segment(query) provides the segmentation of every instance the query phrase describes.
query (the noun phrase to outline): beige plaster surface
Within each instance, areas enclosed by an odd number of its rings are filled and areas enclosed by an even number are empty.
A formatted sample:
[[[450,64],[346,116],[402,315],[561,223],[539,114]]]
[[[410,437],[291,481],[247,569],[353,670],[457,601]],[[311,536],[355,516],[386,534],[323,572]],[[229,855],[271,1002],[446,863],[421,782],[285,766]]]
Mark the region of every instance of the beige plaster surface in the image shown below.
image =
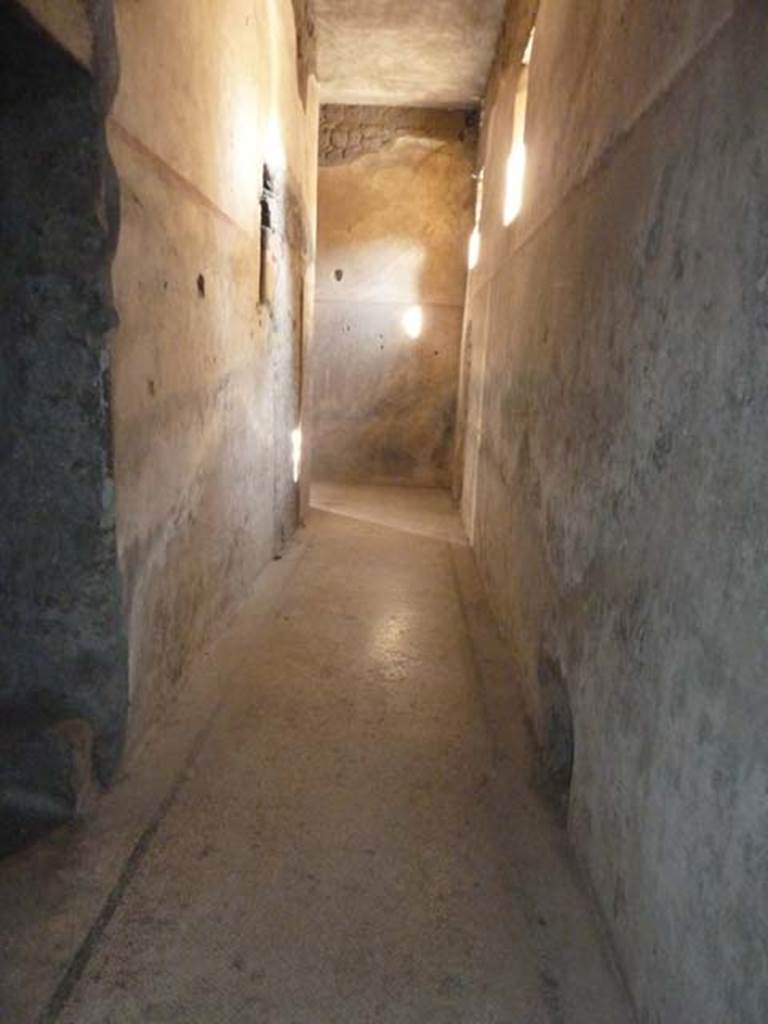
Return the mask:
[[[311,292],[302,289],[314,257],[317,108],[315,89],[298,79],[293,8],[289,0],[271,0],[255,6],[245,0],[166,1],[147,16],[146,6],[117,0],[116,24],[121,66],[120,86],[109,122],[109,146],[120,179],[121,229],[112,273],[119,322],[113,346],[113,366],[118,538],[131,649],[131,734],[136,738],[177,690],[186,661],[205,640],[226,610],[241,600],[259,571],[289,538],[299,517],[299,492],[292,478],[291,434],[300,422],[302,351],[311,322]],[[272,291],[266,304],[261,286],[261,199],[266,164],[273,182]]]
[[[320,167],[316,331],[311,367],[314,444],[313,475],[321,479],[411,483],[422,486],[449,484],[450,476],[466,256],[471,215],[473,150],[463,113],[436,116],[438,130],[432,136],[398,132],[376,151]],[[412,307],[420,307],[424,326],[418,338],[410,338],[404,326],[404,318]]]

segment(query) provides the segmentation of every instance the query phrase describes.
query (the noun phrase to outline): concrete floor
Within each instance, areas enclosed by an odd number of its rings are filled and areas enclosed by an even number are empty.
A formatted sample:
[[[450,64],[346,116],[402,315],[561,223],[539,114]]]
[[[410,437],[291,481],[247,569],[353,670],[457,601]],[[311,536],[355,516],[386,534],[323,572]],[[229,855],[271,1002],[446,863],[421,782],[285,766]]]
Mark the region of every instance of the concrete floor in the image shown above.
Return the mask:
[[[102,799],[89,819],[0,864],[0,955],[4,964],[0,1016],[7,1022],[46,1021],[87,1024],[258,1022],[264,1024],[618,1024],[633,1020],[599,926],[560,829],[531,786],[532,764],[507,658],[484,603],[472,561],[447,496],[439,492],[323,487],[308,527],[284,559],[269,568],[223,638],[192,669],[184,697],[112,794]]]
[[[404,532],[449,542],[455,545],[467,545],[467,540],[464,530],[454,507],[444,491],[434,488],[410,487],[406,488],[376,485],[350,485],[327,482],[314,482],[311,491],[311,503],[315,509],[373,524],[389,527]]]

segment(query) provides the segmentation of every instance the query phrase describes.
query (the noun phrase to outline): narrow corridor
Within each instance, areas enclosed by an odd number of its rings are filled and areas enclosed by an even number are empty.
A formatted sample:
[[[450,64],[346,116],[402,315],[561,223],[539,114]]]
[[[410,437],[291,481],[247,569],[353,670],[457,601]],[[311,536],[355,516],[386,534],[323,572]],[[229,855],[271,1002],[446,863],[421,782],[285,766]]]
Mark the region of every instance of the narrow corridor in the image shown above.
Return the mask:
[[[768,1024],[768,701],[768,5],[755,0],[619,3],[614,0],[69,0],[4,0],[0,15],[0,1024]]]
[[[508,663],[484,605],[470,553],[447,495],[439,491],[332,487],[319,490],[310,525],[286,556],[267,571],[256,594],[198,670],[217,705],[196,686],[196,711],[180,709],[151,759],[167,766],[180,758],[179,723],[186,714],[197,722],[189,756],[151,812],[139,764],[86,823],[0,865],[6,957],[24,990],[5,994],[9,1020],[34,1019],[78,1024],[253,1021],[262,1024],[365,1024],[620,1024],[631,1019],[591,908],[553,815],[533,794],[531,762],[519,714],[498,704],[516,701]],[[118,838],[135,835],[123,850],[121,875],[105,883]],[[37,889],[35,870],[56,861],[56,879]],[[46,928],[46,901],[59,900],[56,929]],[[500,737],[488,729],[489,720],[519,733]],[[120,807],[135,816],[119,828]],[[108,828],[112,852],[98,839]],[[134,819],[144,800],[145,821]]]

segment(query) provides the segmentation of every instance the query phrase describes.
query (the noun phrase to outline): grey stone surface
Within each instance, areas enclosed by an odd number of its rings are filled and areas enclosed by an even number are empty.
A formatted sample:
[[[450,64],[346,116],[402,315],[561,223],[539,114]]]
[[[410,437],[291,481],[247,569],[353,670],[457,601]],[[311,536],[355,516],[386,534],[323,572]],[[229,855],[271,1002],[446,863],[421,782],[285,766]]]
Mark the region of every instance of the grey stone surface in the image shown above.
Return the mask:
[[[25,801],[32,834],[45,819],[59,820],[74,803],[67,797],[69,752],[66,743],[48,731],[57,722],[79,718],[93,726],[96,771],[103,782],[113,775],[123,742],[127,697],[127,672],[115,538],[111,438],[109,334],[115,323],[109,275],[115,226],[113,177],[105,148],[103,98],[88,72],[33,24],[14,4],[0,10],[0,342],[3,351],[0,381],[0,712],[4,732],[0,750],[1,846],[24,833]]]
[[[768,189],[768,24],[759,4],[618,5],[546,1],[541,5],[531,71],[526,199],[520,221],[505,233],[499,215],[508,126],[497,111],[486,152],[487,215],[483,223],[486,256],[470,283],[474,367],[464,508],[492,600],[514,642],[532,714],[544,742],[551,715],[542,650],[567,683],[576,739],[569,827],[615,938],[643,1022],[762,1024],[768,1017],[768,944],[766,639],[768,596],[767,331]],[[511,77],[497,92],[500,111],[515,86]]]
[[[75,816],[77,809],[77,796],[72,780],[74,769],[72,751],[64,738],[47,729],[20,726],[15,728],[3,727],[0,732],[0,857],[16,851],[52,828],[66,823]]]

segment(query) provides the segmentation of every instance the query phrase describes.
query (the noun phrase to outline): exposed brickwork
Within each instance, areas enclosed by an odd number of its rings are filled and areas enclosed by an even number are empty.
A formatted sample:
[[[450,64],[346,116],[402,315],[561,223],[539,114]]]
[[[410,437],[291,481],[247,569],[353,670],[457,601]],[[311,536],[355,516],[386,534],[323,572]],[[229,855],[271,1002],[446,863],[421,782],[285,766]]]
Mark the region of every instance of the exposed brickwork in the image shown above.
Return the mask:
[[[320,164],[326,166],[352,160],[370,153],[374,153],[404,137],[420,137],[446,141],[460,140],[473,148],[477,145],[478,125],[478,114],[473,111],[436,110],[432,109],[329,105],[322,108],[320,130]]]

